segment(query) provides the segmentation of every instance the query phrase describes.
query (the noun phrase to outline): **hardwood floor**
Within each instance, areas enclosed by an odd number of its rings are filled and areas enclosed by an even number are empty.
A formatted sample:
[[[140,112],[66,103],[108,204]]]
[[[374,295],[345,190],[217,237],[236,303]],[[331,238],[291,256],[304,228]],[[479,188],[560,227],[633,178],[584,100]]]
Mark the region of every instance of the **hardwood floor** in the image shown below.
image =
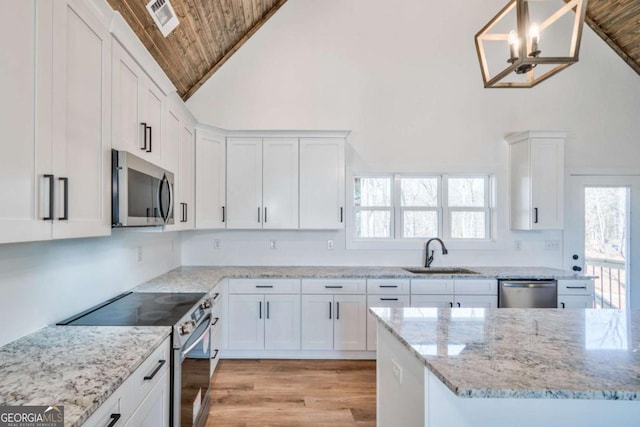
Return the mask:
[[[221,360],[212,380],[211,408],[206,427],[228,426],[375,426],[376,408],[376,380],[375,361],[311,360]]]

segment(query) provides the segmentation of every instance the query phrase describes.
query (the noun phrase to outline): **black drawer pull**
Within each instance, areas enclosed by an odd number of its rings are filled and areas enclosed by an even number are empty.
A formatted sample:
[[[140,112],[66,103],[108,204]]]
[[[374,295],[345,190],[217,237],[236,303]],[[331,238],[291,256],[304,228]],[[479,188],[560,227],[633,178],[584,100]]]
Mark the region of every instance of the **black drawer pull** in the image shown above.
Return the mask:
[[[154,378],[155,376],[166,362],[166,360],[160,360],[159,359],[158,364],[155,369],[151,374],[144,377],[144,380],[150,380]]]
[[[381,301],[398,301],[398,298],[380,298]]]
[[[219,351],[218,349],[213,350],[215,351],[215,353],[211,358],[212,360],[217,358]]]
[[[587,287],[585,286],[566,286],[567,289],[585,289],[586,291]]]
[[[219,317],[216,317],[214,321],[211,325],[211,326],[215,326],[218,322],[219,321]]]
[[[381,285],[378,287],[383,288],[398,288],[398,285]]]
[[[121,414],[117,414],[111,414],[111,417],[110,417],[112,421],[109,423],[107,427],[113,427],[118,422],[121,417]]]
[[[256,285],[256,288],[273,288],[273,285]]]
[[[222,221],[220,221],[224,223],[225,221],[225,208],[226,207],[222,206]]]
[[[336,302],[336,320],[339,320],[340,319],[339,302]]]
[[[212,299],[214,301],[219,297],[220,293],[215,293]]]
[[[344,287],[341,285],[325,285],[325,288],[328,289],[340,289]]]

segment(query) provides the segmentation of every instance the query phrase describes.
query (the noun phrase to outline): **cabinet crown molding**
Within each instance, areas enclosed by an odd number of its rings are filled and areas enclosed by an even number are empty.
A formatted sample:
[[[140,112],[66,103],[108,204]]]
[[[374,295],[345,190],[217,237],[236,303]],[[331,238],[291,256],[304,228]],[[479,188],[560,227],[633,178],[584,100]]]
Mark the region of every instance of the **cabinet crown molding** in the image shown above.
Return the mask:
[[[523,131],[525,132],[512,133],[505,136],[505,141],[510,144],[513,144],[527,139],[536,138],[564,138],[568,135],[568,131]]]
[[[320,137],[328,138],[332,137],[339,138],[347,138],[351,132],[350,130],[231,130],[208,124],[200,123],[196,126],[196,129],[221,133],[228,137],[262,137],[266,138],[273,137],[301,137],[305,138]]]

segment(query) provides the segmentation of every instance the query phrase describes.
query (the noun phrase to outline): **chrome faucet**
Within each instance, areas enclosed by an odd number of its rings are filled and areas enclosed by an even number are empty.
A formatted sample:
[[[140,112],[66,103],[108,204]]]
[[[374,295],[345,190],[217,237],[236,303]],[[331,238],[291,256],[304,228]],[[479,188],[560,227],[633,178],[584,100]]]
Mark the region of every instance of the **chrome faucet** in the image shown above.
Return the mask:
[[[425,268],[429,268],[434,258],[434,253],[433,249],[429,255],[429,246],[431,242],[435,240],[435,241],[439,242],[442,247],[442,254],[444,255],[448,254],[448,251],[443,241],[439,238],[432,238],[427,241],[426,245],[425,264]]]

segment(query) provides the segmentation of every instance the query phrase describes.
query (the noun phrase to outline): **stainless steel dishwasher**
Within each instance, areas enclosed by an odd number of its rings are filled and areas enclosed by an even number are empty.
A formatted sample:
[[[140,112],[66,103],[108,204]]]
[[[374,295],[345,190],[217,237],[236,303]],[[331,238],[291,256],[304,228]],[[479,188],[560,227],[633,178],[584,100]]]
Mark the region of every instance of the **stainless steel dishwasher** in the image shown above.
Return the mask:
[[[554,280],[499,280],[499,289],[498,308],[557,308],[557,282]]]

